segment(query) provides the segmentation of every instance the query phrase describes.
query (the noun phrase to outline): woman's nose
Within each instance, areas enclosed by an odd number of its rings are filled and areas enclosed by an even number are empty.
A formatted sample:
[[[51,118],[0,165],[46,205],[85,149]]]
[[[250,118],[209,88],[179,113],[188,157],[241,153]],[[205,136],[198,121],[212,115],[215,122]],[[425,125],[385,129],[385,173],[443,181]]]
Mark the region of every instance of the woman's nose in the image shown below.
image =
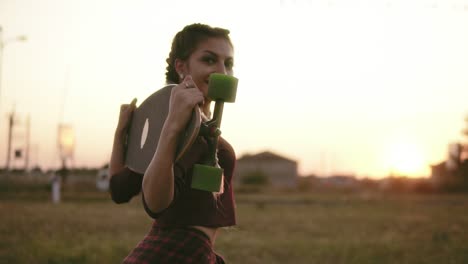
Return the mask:
[[[225,67],[224,63],[219,63],[217,69],[216,68],[217,73],[221,73],[226,75],[227,73],[226,67]]]

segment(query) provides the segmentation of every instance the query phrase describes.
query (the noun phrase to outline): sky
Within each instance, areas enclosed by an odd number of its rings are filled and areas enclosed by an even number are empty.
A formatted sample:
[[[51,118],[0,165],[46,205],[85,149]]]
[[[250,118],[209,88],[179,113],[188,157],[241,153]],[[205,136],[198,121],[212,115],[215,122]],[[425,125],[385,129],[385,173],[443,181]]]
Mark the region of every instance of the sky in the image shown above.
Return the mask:
[[[120,104],[129,102],[134,98],[141,102],[164,85],[166,62],[173,36],[186,25],[198,22],[230,29],[235,51],[234,75],[239,79],[236,103],[225,104],[221,128],[223,135],[234,146],[237,156],[270,151],[297,161],[300,174],[325,176],[339,174],[378,178],[387,176],[391,173],[412,176],[429,176],[431,165],[445,161],[449,144],[466,141],[461,132],[466,126],[464,119],[468,112],[468,0],[373,0],[296,0],[218,1],[80,0],[0,0],[0,19],[5,45],[2,58],[0,93],[0,164],[4,164],[6,156],[8,114],[15,110],[16,124],[13,131],[13,149],[24,148],[26,140],[26,119],[30,118],[30,164],[53,169],[60,165],[57,136],[59,124],[73,127],[76,142],[70,166],[81,167],[103,166],[109,160]],[[19,35],[27,35],[27,42],[13,41]],[[12,166],[23,166],[24,160],[12,160]]]

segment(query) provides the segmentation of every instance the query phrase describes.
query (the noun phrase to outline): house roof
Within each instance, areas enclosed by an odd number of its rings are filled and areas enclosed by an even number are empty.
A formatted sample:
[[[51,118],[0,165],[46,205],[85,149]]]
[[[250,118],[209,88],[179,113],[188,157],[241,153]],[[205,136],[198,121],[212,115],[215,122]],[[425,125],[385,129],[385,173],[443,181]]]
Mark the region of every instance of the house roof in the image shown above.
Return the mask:
[[[239,161],[287,161],[296,163],[296,161],[279,155],[269,151],[265,151],[260,153],[252,155],[250,154],[246,154],[242,156],[237,160]]]

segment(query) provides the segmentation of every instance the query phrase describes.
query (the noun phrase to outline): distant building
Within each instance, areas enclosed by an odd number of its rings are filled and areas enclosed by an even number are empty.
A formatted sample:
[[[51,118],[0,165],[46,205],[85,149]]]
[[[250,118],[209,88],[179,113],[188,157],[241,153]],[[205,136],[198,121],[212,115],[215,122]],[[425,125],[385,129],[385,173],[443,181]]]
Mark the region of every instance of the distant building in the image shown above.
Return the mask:
[[[235,184],[239,185],[244,177],[251,175],[254,173],[260,173],[266,176],[270,185],[276,187],[290,187],[294,188],[297,187],[298,177],[298,166],[296,161],[287,158],[271,152],[267,151],[252,155],[244,155],[238,159],[235,172]]]
[[[468,190],[468,159],[464,157],[466,157],[466,147],[458,143],[449,145],[448,157],[447,160],[431,166],[431,179],[433,183],[437,186],[454,190],[461,189]]]
[[[449,177],[453,177],[453,171],[451,171],[446,167],[448,167],[445,161],[442,162],[434,165],[431,165],[431,179],[436,185],[440,185],[442,183]]]

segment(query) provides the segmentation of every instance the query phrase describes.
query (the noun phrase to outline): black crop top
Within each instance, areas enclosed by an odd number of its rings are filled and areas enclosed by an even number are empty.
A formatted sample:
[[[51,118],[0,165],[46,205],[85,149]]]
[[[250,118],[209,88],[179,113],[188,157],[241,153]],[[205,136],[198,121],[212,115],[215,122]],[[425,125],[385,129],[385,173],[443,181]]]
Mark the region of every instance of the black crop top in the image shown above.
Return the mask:
[[[144,197],[142,194],[143,204],[146,212],[153,218],[157,220],[159,226],[191,226],[222,227],[236,225],[235,210],[235,204],[232,183],[232,179],[236,160],[234,151],[232,147],[227,141],[220,137],[218,145],[218,154],[219,164],[224,172],[224,192],[216,197],[213,193],[199,190],[191,188],[191,177],[194,164],[202,160],[206,153],[207,147],[206,143],[200,136],[195,142],[190,149],[174,166],[174,198],[172,202],[165,210],[156,213],[149,210]],[[127,202],[141,191],[143,175],[126,168],[124,170],[112,176],[110,182],[110,190],[112,198],[116,203],[122,203]]]

